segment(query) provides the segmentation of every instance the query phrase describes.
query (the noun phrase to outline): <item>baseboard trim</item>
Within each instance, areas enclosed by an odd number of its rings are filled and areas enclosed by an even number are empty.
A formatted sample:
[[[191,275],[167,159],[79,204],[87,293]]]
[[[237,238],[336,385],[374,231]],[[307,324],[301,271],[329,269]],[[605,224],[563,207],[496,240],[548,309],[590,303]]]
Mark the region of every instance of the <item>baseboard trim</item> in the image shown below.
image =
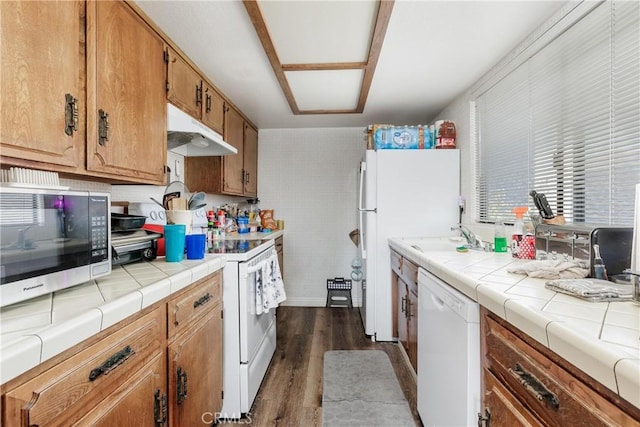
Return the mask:
[[[326,304],[326,298],[304,298],[288,297],[285,301],[280,304],[283,306],[306,307],[324,307]],[[354,307],[358,307],[361,305],[359,300],[352,300]]]

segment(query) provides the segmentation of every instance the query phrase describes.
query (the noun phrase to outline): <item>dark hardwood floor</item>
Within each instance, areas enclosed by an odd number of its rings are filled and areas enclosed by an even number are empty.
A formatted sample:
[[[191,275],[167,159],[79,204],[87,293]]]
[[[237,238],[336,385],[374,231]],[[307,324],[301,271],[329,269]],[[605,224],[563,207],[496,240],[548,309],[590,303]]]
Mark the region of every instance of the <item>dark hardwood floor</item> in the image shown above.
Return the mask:
[[[219,425],[245,424],[258,427],[267,426],[300,426],[309,427],[322,425],[323,361],[324,352],[332,350],[378,349],[384,351],[389,357],[416,420],[416,425],[421,426],[416,409],[416,385],[415,378],[400,348],[394,343],[379,343],[373,342],[365,336],[358,309],[340,308],[286,307],[278,307],[277,316],[277,349],[251,410],[246,419],[223,423]]]

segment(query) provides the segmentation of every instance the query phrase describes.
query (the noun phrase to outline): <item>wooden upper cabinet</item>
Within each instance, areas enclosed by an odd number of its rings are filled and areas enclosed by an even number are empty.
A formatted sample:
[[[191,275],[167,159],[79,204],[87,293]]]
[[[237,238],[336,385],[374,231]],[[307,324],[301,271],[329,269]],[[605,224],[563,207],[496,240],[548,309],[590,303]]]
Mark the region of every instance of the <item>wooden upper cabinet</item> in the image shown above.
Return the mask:
[[[196,119],[202,119],[202,102],[203,98],[202,89],[202,80],[200,75],[179,55],[172,48],[167,48],[167,100]]]
[[[245,172],[244,195],[247,196],[257,196],[258,170],[258,131],[245,122],[244,129],[244,168]]]
[[[224,98],[207,83],[203,81],[203,94],[202,117],[202,122],[209,127],[219,133],[223,135],[224,121]]]
[[[84,169],[85,113],[86,98],[85,87],[85,5],[83,1],[45,2],[13,1],[0,1],[0,50],[2,58],[0,62],[0,153],[3,157],[48,163],[51,170],[74,172]],[[67,98],[77,99],[76,107],[69,106],[70,127],[65,124]],[[76,122],[74,130],[74,109]]]
[[[165,82],[164,41],[124,2],[87,2],[87,69],[88,83],[96,85],[88,88],[87,129],[87,170],[115,177],[127,177],[141,182],[164,183],[164,166],[166,162],[166,107]]]
[[[237,195],[243,196],[244,192],[244,176],[243,172],[244,146],[244,121],[241,115],[234,109],[228,105],[225,107],[224,124],[224,138],[226,142],[237,149],[237,154],[233,155],[228,155],[223,157],[223,186],[222,190],[224,194]]]

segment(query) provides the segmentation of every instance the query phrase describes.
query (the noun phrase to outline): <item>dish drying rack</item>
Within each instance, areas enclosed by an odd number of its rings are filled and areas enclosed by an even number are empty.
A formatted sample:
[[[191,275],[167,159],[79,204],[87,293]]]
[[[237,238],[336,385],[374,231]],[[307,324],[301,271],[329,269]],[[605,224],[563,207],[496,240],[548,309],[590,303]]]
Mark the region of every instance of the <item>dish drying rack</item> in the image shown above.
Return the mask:
[[[60,186],[59,176],[57,172],[51,172],[25,168],[12,167],[8,169],[0,169],[0,183],[5,186],[11,186],[27,188],[42,188],[67,190],[69,187]]]

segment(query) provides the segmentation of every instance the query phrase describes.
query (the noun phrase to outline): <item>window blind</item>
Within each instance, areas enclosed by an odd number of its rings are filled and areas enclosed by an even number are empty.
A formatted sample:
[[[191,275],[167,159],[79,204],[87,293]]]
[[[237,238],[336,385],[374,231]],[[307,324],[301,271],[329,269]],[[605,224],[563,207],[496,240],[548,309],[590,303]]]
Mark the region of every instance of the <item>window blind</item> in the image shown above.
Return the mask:
[[[640,2],[608,1],[595,8],[481,95],[474,101],[477,142],[476,152],[477,220],[489,223],[498,219],[512,221],[515,217],[512,212],[514,206],[528,206],[531,213],[538,213],[528,192],[532,190],[545,194],[555,213],[564,215],[567,221],[603,224],[632,225],[636,184],[640,182]]]

